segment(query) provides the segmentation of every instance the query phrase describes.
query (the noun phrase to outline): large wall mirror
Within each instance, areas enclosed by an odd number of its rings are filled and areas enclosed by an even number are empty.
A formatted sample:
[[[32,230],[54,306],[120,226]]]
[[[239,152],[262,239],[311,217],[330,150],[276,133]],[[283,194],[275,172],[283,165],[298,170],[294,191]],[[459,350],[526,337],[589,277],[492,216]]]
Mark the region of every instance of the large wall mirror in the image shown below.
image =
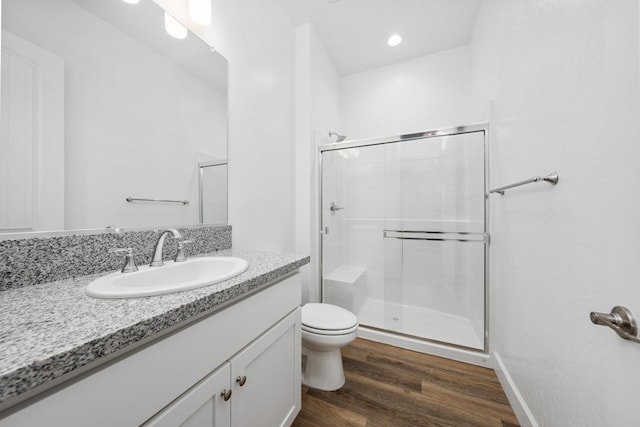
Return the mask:
[[[150,0],[132,4],[118,0],[2,0],[2,61],[0,160],[0,233],[104,228],[109,225],[128,228],[195,224],[199,222],[200,164],[227,163],[227,62],[192,32],[182,39],[171,37],[165,29],[165,11]],[[226,175],[223,190],[217,185],[219,200],[206,201],[225,214],[214,218],[226,218]],[[165,200],[161,202],[138,199]]]

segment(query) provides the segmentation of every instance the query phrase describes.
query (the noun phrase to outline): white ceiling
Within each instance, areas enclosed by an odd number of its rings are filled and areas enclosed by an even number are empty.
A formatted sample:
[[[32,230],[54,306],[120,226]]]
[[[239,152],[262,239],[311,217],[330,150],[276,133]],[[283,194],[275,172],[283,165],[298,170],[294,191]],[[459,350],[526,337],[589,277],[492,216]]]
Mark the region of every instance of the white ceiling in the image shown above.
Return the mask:
[[[346,75],[464,45],[469,42],[481,0],[281,0],[290,13],[295,24],[310,22],[328,51],[341,75]],[[401,34],[403,42],[395,48],[389,47],[386,42],[389,36],[395,33]]]

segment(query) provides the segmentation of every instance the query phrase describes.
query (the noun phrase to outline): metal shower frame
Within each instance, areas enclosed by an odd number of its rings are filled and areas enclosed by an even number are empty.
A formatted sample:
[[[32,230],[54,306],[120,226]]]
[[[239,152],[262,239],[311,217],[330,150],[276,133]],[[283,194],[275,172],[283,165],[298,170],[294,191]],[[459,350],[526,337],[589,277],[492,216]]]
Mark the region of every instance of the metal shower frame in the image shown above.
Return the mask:
[[[423,139],[434,138],[480,132],[483,132],[484,142],[484,233],[486,237],[484,243],[484,348],[480,349],[444,342],[427,338],[404,334],[394,331],[366,326],[366,328],[383,331],[432,343],[489,355],[490,330],[489,283],[489,246],[490,242],[489,233],[489,144],[489,122],[448,128],[436,129],[422,132],[393,136],[349,141],[337,143],[332,143],[318,146],[318,188],[317,201],[320,212],[318,219],[320,235],[318,248],[319,259],[318,278],[320,300],[322,301],[324,296],[323,275],[323,244],[324,236],[323,227],[324,223],[323,196],[323,175],[322,154],[327,151],[336,151],[345,149],[388,144]]]

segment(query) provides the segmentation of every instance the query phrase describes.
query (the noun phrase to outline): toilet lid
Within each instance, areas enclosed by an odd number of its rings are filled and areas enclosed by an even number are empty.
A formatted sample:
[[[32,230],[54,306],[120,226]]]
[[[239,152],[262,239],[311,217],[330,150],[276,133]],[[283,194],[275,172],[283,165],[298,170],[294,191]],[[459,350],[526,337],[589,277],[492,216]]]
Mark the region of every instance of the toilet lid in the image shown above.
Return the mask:
[[[302,308],[302,324],[307,330],[334,331],[342,331],[354,328],[358,325],[357,317],[349,311],[341,307],[330,304],[322,303],[307,303]]]

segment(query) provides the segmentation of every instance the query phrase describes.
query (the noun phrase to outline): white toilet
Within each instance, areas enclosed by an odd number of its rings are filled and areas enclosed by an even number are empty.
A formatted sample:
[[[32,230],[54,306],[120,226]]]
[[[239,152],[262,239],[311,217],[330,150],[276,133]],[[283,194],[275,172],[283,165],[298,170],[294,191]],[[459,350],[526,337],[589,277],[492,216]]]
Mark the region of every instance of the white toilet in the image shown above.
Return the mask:
[[[339,389],[344,385],[345,380],[340,349],[354,340],[356,336],[358,325],[357,317],[349,311],[341,307],[323,303],[307,303],[302,308],[302,348],[303,362],[302,383],[309,387],[321,390],[332,391]]]

